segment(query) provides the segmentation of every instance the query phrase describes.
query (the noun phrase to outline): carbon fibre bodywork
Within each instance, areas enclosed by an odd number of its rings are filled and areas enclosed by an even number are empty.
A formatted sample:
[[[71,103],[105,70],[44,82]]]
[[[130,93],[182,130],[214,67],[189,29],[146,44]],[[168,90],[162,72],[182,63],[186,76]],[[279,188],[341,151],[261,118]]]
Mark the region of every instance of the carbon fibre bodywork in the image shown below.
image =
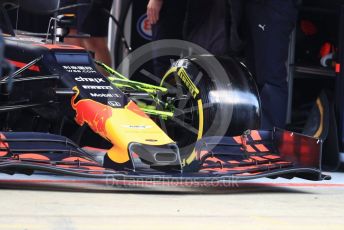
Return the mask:
[[[32,183],[43,186],[70,187],[76,186],[71,181],[82,184],[86,180],[105,185],[99,189],[104,190],[108,186],[119,186],[124,185],[142,187],[156,185],[163,186],[175,181],[177,187],[198,186],[209,186],[230,183],[234,180],[245,180],[263,177],[297,177],[313,180],[321,180],[325,178],[321,173],[321,140],[281,130],[244,132],[242,136],[216,137],[214,131],[210,137],[199,131],[208,125],[212,119],[221,128],[221,121],[228,115],[222,111],[221,120],[212,115],[201,121],[207,113],[222,107],[222,100],[215,100],[218,107],[205,108],[203,95],[194,95],[199,116],[192,121],[199,124],[196,143],[192,147],[192,156],[186,160],[177,141],[165,132],[124,92],[97,70],[89,53],[78,47],[58,44],[50,45],[32,37],[6,37],[6,59],[18,69],[19,73],[10,79],[3,79],[1,85],[13,85],[10,93],[2,93],[0,103],[2,130],[0,144],[0,172],[7,176],[5,180],[0,179],[0,184],[7,185],[11,177],[15,187],[26,187]],[[232,63],[225,69],[235,69],[236,74],[243,74],[231,86],[236,93],[230,94],[235,99],[243,90],[249,90],[249,94],[254,100],[248,100],[244,103],[230,104],[233,115],[234,124],[229,122],[236,134],[249,128],[256,128],[259,117],[259,99],[254,83],[246,79],[249,75],[237,66],[236,62],[231,59],[225,63]],[[201,64],[194,65],[185,59],[179,63],[187,63],[190,68],[174,66],[167,77],[177,76],[179,72],[184,74],[184,80],[194,82],[190,72],[195,72],[195,67],[202,67]],[[207,89],[217,92],[209,79],[201,90],[208,94]],[[30,178],[45,175],[45,181],[34,181]],[[27,175],[24,180],[15,180],[23,175]],[[165,89],[162,85],[152,90]],[[221,99],[221,95],[214,98]],[[223,86],[222,91],[227,91]]]
[[[200,187],[231,186],[237,181],[267,177],[271,178],[282,177],[290,179],[294,177],[298,177],[310,180],[330,179],[321,174],[320,163],[322,142],[317,139],[281,130],[272,131],[253,131],[245,136],[227,137],[214,137],[202,139],[196,145],[198,172],[173,171],[165,172],[146,167],[139,155],[134,156],[133,161],[136,166],[134,170],[125,170],[119,171],[103,167],[97,156],[105,154],[105,150],[86,148],[82,149],[68,139],[57,135],[38,133],[1,133],[1,142],[0,171],[11,176],[1,177],[0,182],[2,186],[20,187],[24,188],[29,185],[47,188],[71,188],[75,187],[102,190],[118,188],[180,187],[184,188],[191,187],[196,188]],[[39,179],[43,176],[46,180]],[[13,179],[12,184],[9,178]],[[22,175],[26,175],[25,180]]]
[[[62,118],[81,127],[85,126],[89,129],[88,133],[98,134],[106,143],[113,145],[107,152],[108,159],[118,164],[120,169],[122,164],[126,166],[130,165],[129,145],[133,143],[156,146],[164,146],[173,145],[174,141],[167,136],[142,110],[121,91],[110,83],[106,77],[97,70],[89,53],[82,48],[66,45],[51,45],[21,37],[7,37],[6,42],[6,59],[19,69],[32,62],[32,58],[39,60],[25,71],[25,77],[14,78],[14,89],[6,100],[2,102],[3,106],[18,101],[22,108],[30,108],[39,116],[46,120],[58,120]],[[77,144],[84,145],[99,146],[96,140],[91,141],[81,141]],[[59,133],[71,137],[74,131],[63,131],[66,127],[58,126],[58,130],[63,130]],[[33,128],[29,129],[20,127],[14,128],[10,125],[12,130],[25,131],[40,131]],[[39,76],[48,76],[55,77],[55,79],[44,79]],[[19,119],[30,119],[24,115]],[[27,106],[23,101],[28,102]],[[30,81],[30,77],[35,79]]]

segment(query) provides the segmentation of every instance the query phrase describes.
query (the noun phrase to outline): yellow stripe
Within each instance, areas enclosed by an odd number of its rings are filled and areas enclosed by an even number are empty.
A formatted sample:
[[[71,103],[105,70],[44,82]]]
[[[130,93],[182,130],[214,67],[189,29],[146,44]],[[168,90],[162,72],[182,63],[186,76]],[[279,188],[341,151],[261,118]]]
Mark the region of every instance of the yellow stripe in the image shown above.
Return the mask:
[[[196,102],[198,102],[199,123],[199,125],[197,141],[201,139],[203,137],[204,121],[203,107],[203,103],[201,99],[200,99]],[[177,71],[178,69],[177,67],[173,67],[169,69],[162,79],[160,86],[163,86],[164,81],[173,73]],[[195,148],[192,153],[187,159],[183,159],[183,165],[188,164],[190,164],[195,160],[196,156]],[[199,92],[199,91],[196,86],[194,87],[198,90],[197,95]],[[189,79],[190,81],[192,80],[190,79]],[[187,77],[189,78],[188,75]]]
[[[204,121],[203,107],[203,103],[201,99],[199,101],[198,99],[199,120],[199,126],[198,139],[196,140],[200,140],[201,139],[203,135]]]
[[[168,76],[172,73],[177,71],[177,67],[174,67],[170,68],[166,74],[164,76],[161,82],[160,87],[162,87],[164,82]]]
[[[193,97],[195,100],[198,94],[199,94],[199,90],[196,86],[192,81],[187,73],[183,67],[182,66],[178,72],[178,75],[188,89],[190,93]]]
[[[198,105],[199,119],[199,123],[198,136],[197,141],[201,139],[203,137],[204,121],[203,107],[203,103],[201,99],[199,100],[198,101]],[[194,161],[196,157],[196,153],[195,149],[194,149],[191,155],[186,159],[186,163],[189,164],[191,164],[193,160]]]
[[[324,109],[321,103],[321,100],[318,98],[316,102],[320,112],[320,124],[318,129],[314,136],[315,137],[319,138],[321,134],[323,131],[323,127],[324,113]]]

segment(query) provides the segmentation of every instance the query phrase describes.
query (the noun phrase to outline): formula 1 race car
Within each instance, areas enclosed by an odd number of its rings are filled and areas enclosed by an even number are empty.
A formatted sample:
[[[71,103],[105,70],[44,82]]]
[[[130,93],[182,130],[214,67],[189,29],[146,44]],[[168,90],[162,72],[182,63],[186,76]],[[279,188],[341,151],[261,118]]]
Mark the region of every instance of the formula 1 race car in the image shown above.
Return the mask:
[[[24,35],[4,35],[5,57],[17,70],[1,77],[0,108],[1,129],[0,140],[0,184],[21,187],[34,184],[43,186],[72,187],[78,185],[108,185],[111,177],[111,186],[127,185],[148,187],[154,184],[163,185],[173,181],[179,186],[209,186],[235,180],[244,180],[262,177],[282,177],[289,178],[298,177],[313,180],[320,180],[325,178],[321,173],[321,158],[322,140],[278,129],[271,131],[255,131],[259,128],[260,112],[260,104],[258,92],[253,79],[244,65],[232,57],[221,58],[209,55],[186,57],[174,62],[170,69],[157,85],[131,80],[115,70],[98,61],[94,61],[89,52],[82,48],[53,42],[45,39]],[[106,77],[97,69],[96,65],[108,72],[110,76]]]

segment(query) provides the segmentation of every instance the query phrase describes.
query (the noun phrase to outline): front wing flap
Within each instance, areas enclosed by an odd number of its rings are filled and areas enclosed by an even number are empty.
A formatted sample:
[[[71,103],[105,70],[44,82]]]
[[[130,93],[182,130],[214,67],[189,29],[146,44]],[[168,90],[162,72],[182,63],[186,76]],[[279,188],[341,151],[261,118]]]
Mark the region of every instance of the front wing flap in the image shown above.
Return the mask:
[[[196,146],[196,162],[200,169],[196,172],[179,171],[164,172],[148,168],[134,171],[130,170],[117,171],[105,168],[90,154],[81,149],[68,139],[57,135],[30,133],[2,133],[0,151],[0,175],[12,175],[14,182],[17,175],[27,175],[31,176],[44,175],[50,177],[52,183],[56,183],[56,178],[73,178],[74,181],[90,179],[105,183],[109,178],[119,183],[131,183],[135,181],[140,181],[146,186],[156,183],[162,185],[173,181],[178,186],[211,186],[222,183],[266,177],[273,178],[282,177],[290,179],[294,177],[298,177],[310,180],[330,179],[321,173],[321,157],[322,141],[318,139],[286,131],[276,129],[272,131],[251,131],[237,137],[210,137],[200,140]],[[25,185],[22,180],[17,186]]]
[[[282,177],[289,178],[298,177],[311,180],[319,180],[323,179],[321,171],[322,140],[315,138],[279,129],[275,129],[272,131],[247,131],[242,136],[230,137],[208,137],[199,141],[196,146],[196,158],[199,163],[202,172],[214,172],[225,175],[233,175],[241,180],[260,177]]]

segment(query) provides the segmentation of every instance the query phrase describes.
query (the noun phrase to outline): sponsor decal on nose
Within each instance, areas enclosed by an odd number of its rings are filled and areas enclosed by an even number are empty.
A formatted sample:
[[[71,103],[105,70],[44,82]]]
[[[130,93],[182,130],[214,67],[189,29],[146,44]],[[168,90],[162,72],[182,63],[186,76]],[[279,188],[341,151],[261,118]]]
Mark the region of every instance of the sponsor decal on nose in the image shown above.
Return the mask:
[[[88,82],[101,83],[105,83],[105,80],[102,78],[86,78],[79,76],[80,77],[76,77],[75,80],[79,82]]]
[[[75,121],[81,126],[86,123],[94,132],[104,137],[108,136],[107,135],[106,128],[106,121],[112,117],[112,107],[108,106],[90,99],[86,99],[80,100],[76,103],[75,101],[79,94],[79,89],[76,87],[72,88],[77,92],[73,97],[71,101],[72,107],[76,112]]]

